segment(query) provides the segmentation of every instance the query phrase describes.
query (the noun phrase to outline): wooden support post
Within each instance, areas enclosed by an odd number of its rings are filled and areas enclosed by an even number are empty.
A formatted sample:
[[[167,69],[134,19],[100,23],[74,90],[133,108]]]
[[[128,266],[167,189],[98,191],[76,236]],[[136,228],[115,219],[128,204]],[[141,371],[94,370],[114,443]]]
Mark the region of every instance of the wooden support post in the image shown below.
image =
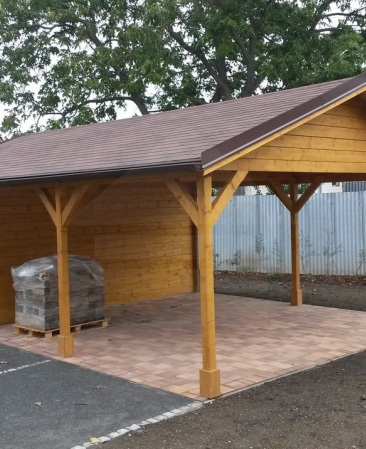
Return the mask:
[[[65,188],[60,186],[56,187],[54,198],[46,188],[37,189],[40,198],[56,227],[58,271],[59,309],[59,324],[60,332],[58,338],[59,355],[62,357],[71,357],[74,353],[74,349],[73,336],[71,330],[69,276],[68,251],[68,225],[85,204],[90,201],[100,192],[109,186],[109,183],[101,186],[95,185],[91,187],[88,185],[82,185],[75,188],[68,201],[66,197]]]
[[[291,216],[291,245],[292,267],[292,278],[291,301],[291,305],[302,306],[302,294],[300,278],[300,261],[299,236],[298,213],[303,207],[323,181],[323,176],[316,176],[301,197],[298,200],[298,185],[294,180],[290,185],[290,198],[284,190],[282,185],[277,181],[272,180],[268,184],[273,191],[290,212]]]
[[[298,197],[298,185],[295,181],[290,184],[290,197],[293,205],[290,211],[291,215],[291,244],[292,266],[292,277],[291,300],[291,305],[296,306],[302,305],[302,295],[300,279],[300,265],[299,242],[299,233],[298,216],[298,212],[295,207]]]
[[[198,205],[198,224],[199,246],[200,284],[201,308],[202,346],[202,355],[203,365],[200,371],[200,394],[205,397],[209,398],[213,398],[220,395],[220,372],[217,368],[216,361],[215,324],[214,293],[213,254],[213,242],[212,205],[211,201],[212,189],[212,178],[209,176],[201,179],[197,182]]]
[[[59,324],[60,332],[58,338],[59,355],[62,357],[71,357],[74,353],[73,335],[71,333],[70,327],[71,323],[70,312],[69,270],[68,261],[68,234],[67,225],[63,223],[63,218],[62,214],[63,210],[63,202],[64,192],[62,188],[58,187],[55,193],[56,230],[57,238],[58,272],[59,307]]]
[[[197,204],[189,191],[179,181],[172,179],[164,181],[167,187],[185,210],[198,229],[199,263],[201,307],[202,349],[202,355],[203,365],[200,371],[200,395],[211,399],[220,395],[220,372],[217,368],[216,361],[215,323],[213,257],[213,227],[223,210],[247,175],[248,171],[237,171],[228,178],[226,183],[213,203],[211,199],[212,195],[212,176],[201,177],[197,182]]]

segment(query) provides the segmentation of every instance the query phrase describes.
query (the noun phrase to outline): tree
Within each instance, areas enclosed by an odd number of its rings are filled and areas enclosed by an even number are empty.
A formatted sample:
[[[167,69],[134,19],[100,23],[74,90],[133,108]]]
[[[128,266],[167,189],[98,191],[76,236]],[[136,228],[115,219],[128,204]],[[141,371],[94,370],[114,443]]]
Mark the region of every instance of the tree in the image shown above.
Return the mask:
[[[301,1],[245,0],[147,0],[153,25],[170,36],[169,46],[180,56],[180,64],[176,68],[173,87],[170,78],[164,87],[161,104],[161,108],[227,100],[279,89],[355,75],[359,73],[366,62],[365,4],[352,9],[349,2],[309,0]]]
[[[118,111],[132,101],[141,114],[157,111],[226,100],[279,89],[355,75],[361,71],[366,60],[365,0],[359,1],[355,9],[350,1],[312,0],[152,0],[18,0],[0,0],[0,99],[7,111],[0,130],[4,139],[20,132],[22,123],[30,123],[30,130],[71,126],[115,118]]]
[[[165,73],[170,56],[165,47],[158,42],[156,33],[147,25],[141,26],[144,7],[138,0],[76,0],[72,1],[46,0],[0,0],[1,63],[0,68],[0,100],[9,106],[9,113],[2,124],[3,132],[17,130],[21,120],[35,118],[36,128],[40,117],[49,117],[45,126],[51,128],[78,125],[106,119],[115,119],[117,109],[123,107],[128,100],[136,104],[141,114],[147,114],[154,100],[146,95],[147,85],[161,82],[159,73]]]

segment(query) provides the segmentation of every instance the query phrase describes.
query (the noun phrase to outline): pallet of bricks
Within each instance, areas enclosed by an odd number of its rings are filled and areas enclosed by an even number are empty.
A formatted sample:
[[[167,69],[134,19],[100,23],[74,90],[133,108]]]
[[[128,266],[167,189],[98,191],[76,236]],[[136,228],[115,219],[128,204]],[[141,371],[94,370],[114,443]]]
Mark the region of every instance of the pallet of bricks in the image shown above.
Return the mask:
[[[11,270],[12,274],[15,292],[15,328],[17,333],[26,332],[30,335],[40,333],[49,339],[59,328],[58,284],[57,261],[57,255],[33,260]],[[70,303],[71,326],[72,330],[80,330],[81,326],[92,325],[98,325],[105,327],[108,322],[105,317],[104,282],[104,274],[103,269],[99,263],[86,257],[69,255]]]

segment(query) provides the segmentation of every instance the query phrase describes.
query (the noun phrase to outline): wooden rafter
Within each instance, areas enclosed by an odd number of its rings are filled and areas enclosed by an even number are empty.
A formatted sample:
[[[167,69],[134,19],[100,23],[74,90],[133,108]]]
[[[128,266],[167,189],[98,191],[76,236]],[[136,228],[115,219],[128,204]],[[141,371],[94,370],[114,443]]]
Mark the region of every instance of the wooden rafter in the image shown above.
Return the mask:
[[[189,192],[183,184],[176,180],[172,179],[165,181],[166,185],[190,217],[197,228],[198,226],[198,209],[197,204]]]
[[[249,172],[244,170],[235,172],[225,184],[220,192],[212,204],[212,223],[215,224],[219,217],[222,212],[240,185],[244,180],[248,173]]]

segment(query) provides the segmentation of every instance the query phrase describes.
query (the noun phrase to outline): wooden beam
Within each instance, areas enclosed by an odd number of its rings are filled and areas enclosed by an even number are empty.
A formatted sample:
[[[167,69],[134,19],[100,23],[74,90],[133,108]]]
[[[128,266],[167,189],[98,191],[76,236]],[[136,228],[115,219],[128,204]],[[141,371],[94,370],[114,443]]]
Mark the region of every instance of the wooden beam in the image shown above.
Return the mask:
[[[294,211],[298,213],[302,208],[315,192],[323,181],[323,177],[319,176],[321,177],[318,177],[308,186],[306,190],[300,198],[298,199],[294,205]]]
[[[286,192],[284,191],[283,187],[279,182],[275,180],[272,180],[267,184],[289,211],[291,211],[293,207],[293,202]]]
[[[39,189],[36,189],[37,192],[41,200],[49,214],[56,227],[57,225],[56,212],[54,204],[53,205],[54,202],[51,195],[47,189],[43,188]]]
[[[211,200],[212,190],[212,178],[209,176],[200,179],[197,184],[198,204],[198,227],[199,249],[200,285],[201,309],[202,352],[202,359],[203,365],[200,371],[200,394],[205,397],[209,398],[213,398],[220,395],[220,372],[217,368],[216,363],[215,313],[214,300],[213,251],[213,241],[212,204]]]
[[[168,188],[178,201],[187,213],[195,225],[198,228],[198,208],[196,203],[191,195],[185,187],[185,186],[178,181],[170,179],[164,182]]]
[[[62,187],[57,187],[55,194],[56,225],[57,243],[58,269],[59,310],[59,324],[60,332],[58,338],[59,355],[62,357],[71,357],[74,353],[73,335],[71,334],[70,327],[71,323],[70,312],[69,270],[68,263],[68,236],[67,227],[63,223],[63,214],[64,190]]]
[[[312,173],[313,175],[326,174],[344,174],[348,173],[353,174],[366,174],[366,157],[363,161],[353,162],[343,162],[313,161],[277,160],[269,159],[265,161],[260,159],[252,158],[246,158],[237,160],[220,169],[221,170],[235,171],[240,170],[247,170],[251,172],[271,172]]]
[[[302,295],[300,279],[300,265],[299,242],[299,231],[298,212],[296,211],[295,206],[290,210],[291,214],[291,244],[292,266],[292,277],[291,300],[291,305],[296,306],[302,305]],[[295,205],[298,198],[298,185],[295,181],[290,184],[290,197],[293,204]]]
[[[322,177],[322,182],[341,182],[362,181],[366,181],[366,171],[364,174],[344,173],[333,174],[331,173],[315,173],[283,172],[249,172],[247,176],[241,185],[247,186],[254,185],[267,185],[270,180],[275,179],[282,184],[289,184],[294,178],[299,184],[304,183],[311,183],[317,178]],[[232,173],[233,171],[229,172],[225,171],[220,171],[213,174],[213,186],[223,186],[226,182],[228,173]]]
[[[218,219],[220,215],[240,185],[244,180],[248,173],[248,171],[238,171],[234,173],[226,183],[216,198],[213,202],[212,207],[212,225],[214,225]]]

